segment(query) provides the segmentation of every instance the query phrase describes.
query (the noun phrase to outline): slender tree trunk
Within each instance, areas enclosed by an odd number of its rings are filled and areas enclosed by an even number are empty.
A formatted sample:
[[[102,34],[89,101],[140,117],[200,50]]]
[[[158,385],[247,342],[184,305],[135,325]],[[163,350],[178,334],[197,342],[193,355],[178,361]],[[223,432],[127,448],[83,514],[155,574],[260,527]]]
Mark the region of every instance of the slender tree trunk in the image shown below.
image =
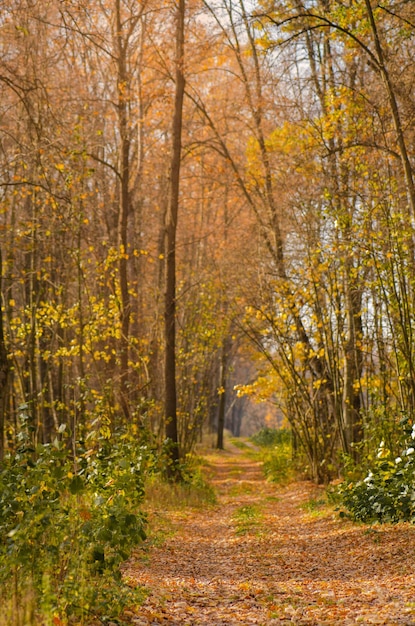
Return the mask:
[[[5,439],[5,425],[7,412],[9,383],[9,362],[4,333],[4,315],[2,303],[0,300],[0,462],[4,459]],[[0,296],[2,292],[2,261],[1,250],[0,253]]]
[[[229,354],[230,352],[232,339],[230,329],[229,334],[224,337],[221,353],[220,370],[220,383],[219,381],[220,392],[218,414],[217,439],[217,449],[224,449],[224,435],[226,412],[226,407],[228,396],[227,389],[227,385],[229,362]],[[224,201],[224,243],[227,247],[229,228],[230,227],[228,210],[228,193],[226,189]],[[222,314],[225,319],[228,314],[228,307],[226,302],[225,302]]]
[[[399,108],[394,89],[386,63],[385,54],[381,42],[370,0],[365,0],[369,23],[372,31],[378,64],[379,69],[387,94],[395,128],[396,136],[407,188],[408,199],[413,218],[415,218],[415,187],[412,168],[409,157],[402,125]]]
[[[121,11],[120,0],[116,0],[118,63],[118,119],[121,145],[120,182],[120,204],[118,228],[119,260],[119,273],[121,300],[121,327],[120,350],[120,401],[125,418],[130,419],[130,410],[128,398],[129,394],[129,341],[131,314],[131,305],[128,281],[128,222],[130,210],[130,193],[129,189],[130,169],[130,143],[128,123],[128,111],[129,89],[126,63],[127,41],[123,40],[122,33]]]
[[[220,391],[218,415],[217,442],[217,448],[223,450],[224,448],[224,438],[225,416],[226,401],[227,397],[226,392],[226,388],[228,352],[228,342],[226,339],[222,348],[220,370]]]
[[[182,140],[182,124],[185,83],[183,62],[184,56],[184,26],[185,0],[179,0],[177,5],[175,74],[176,78],[174,110],[172,137],[172,153],[170,171],[170,183],[169,204],[166,219],[166,278],[165,301],[165,434],[169,443],[170,465],[168,472],[171,478],[178,478],[177,464],[179,457],[177,410],[176,371],[176,238],[180,184],[180,175]]]
[[[363,429],[361,411],[361,398],[360,381],[362,370],[363,359],[361,347],[362,337],[362,325],[361,314],[362,308],[361,299],[361,289],[348,283],[346,285],[347,316],[348,320],[348,338],[345,345],[344,382],[343,394],[344,398],[343,407],[343,413],[346,447],[343,451],[352,455],[357,462],[359,455],[359,451],[352,446],[363,441]]]

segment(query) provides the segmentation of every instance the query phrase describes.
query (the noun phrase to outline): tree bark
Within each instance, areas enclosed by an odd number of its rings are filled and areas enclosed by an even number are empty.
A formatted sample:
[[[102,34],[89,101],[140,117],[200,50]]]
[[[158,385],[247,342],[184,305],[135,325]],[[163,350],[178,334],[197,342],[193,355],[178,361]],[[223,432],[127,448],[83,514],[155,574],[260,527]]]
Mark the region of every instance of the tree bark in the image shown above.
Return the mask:
[[[218,416],[217,439],[217,449],[224,450],[224,438],[225,416],[226,401],[227,397],[226,392],[227,375],[228,353],[228,345],[229,341],[226,339],[222,348],[220,368],[220,388],[219,392],[220,394],[219,401]]]
[[[127,39],[123,40],[122,33],[121,11],[120,0],[116,0],[117,37],[118,105],[118,119],[121,145],[120,166],[120,202],[118,227],[119,261],[119,273],[121,300],[121,335],[119,348],[120,352],[120,400],[124,417],[128,420],[130,416],[130,410],[128,398],[129,394],[129,340],[131,313],[131,306],[128,279],[128,222],[130,210],[130,193],[129,189],[130,169],[130,142],[128,124],[128,106],[129,93],[126,57]]]
[[[180,175],[182,140],[182,125],[185,84],[183,61],[184,55],[184,28],[185,0],[179,0],[177,5],[176,24],[175,91],[174,111],[172,135],[172,153],[170,169],[170,181],[169,204],[166,219],[166,278],[165,301],[165,432],[168,443],[169,465],[167,469],[169,477],[175,480],[178,476],[178,467],[179,453],[177,407],[176,374],[176,239],[180,184]]]
[[[8,354],[5,341],[4,330],[4,315],[2,303],[0,301],[0,462],[3,460],[5,447],[5,424],[7,411],[9,384],[9,371],[10,373]],[[0,251],[0,295],[2,291],[2,273],[3,271],[1,249]]]

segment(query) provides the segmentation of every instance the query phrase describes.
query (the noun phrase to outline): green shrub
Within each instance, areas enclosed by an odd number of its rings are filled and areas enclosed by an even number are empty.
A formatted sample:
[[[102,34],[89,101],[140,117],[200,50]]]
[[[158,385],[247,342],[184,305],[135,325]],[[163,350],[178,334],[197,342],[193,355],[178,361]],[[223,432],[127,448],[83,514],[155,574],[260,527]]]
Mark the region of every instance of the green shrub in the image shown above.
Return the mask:
[[[179,467],[180,481],[174,482],[167,479],[165,473],[162,469],[149,473],[145,487],[146,487],[145,501],[150,509],[159,507],[161,503],[165,509],[173,509],[189,507],[196,508],[204,508],[216,504],[216,494],[213,486],[208,482],[202,467],[202,461],[199,457],[188,454],[185,458],[180,461]]]
[[[125,435],[119,435],[113,443],[103,440],[91,449],[80,449],[76,460],[71,459],[66,446],[60,442],[39,446],[35,449],[25,445],[12,457],[6,460],[0,472],[0,592],[5,602],[14,594],[23,597],[27,590],[34,596],[38,614],[36,623],[48,623],[48,614],[60,619],[76,616],[83,619],[88,615],[120,614],[125,603],[131,601],[133,592],[122,583],[119,567],[135,545],[144,539],[145,518],[138,508],[143,498],[143,475],[141,467],[146,451],[135,444]]]
[[[265,474],[268,479],[274,482],[285,482],[292,478],[293,474],[292,447],[291,432],[286,429],[279,429],[263,428],[255,435],[250,439],[261,448],[260,456],[263,463],[263,469]]]
[[[355,520],[366,522],[389,522],[408,521],[415,522],[415,447],[413,447],[415,436],[415,425],[412,430],[410,439],[399,457],[393,458],[389,449],[381,442],[371,468],[363,480],[354,481],[346,481],[340,485],[339,490],[341,502],[348,512],[341,511],[341,515],[349,515]]]
[[[267,427],[264,427],[254,435],[251,438],[252,442],[261,447],[274,447],[281,444],[291,444],[291,431],[283,428],[279,429],[275,429]]]
[[[266,476],[271,482],[285,483],[293,477],[294,470],[292,458],[291,444],[282,444],[277,446],[271,451],[266,451],[263,456],[263,468]]]

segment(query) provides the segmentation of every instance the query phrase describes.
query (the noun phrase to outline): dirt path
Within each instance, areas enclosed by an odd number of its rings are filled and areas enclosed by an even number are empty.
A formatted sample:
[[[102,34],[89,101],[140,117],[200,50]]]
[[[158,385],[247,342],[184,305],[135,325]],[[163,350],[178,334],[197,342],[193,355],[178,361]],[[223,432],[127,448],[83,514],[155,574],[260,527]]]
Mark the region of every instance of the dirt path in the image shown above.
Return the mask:
[[[265,481],[259,465],[238,450],[233,449],[212,456],[211,479],[218,493],[218,505],[205,511],[192,511],[171,520],[176,532],[160,546],[152,548],[147,559],[137,556],[129,565],[128,576],[151,591],[139,614],[131,619],[138,626],[168,624],[186,626],[226,626],[255,624],[338,625],[360,624],[415,625],[415,589],[414,528],[408,525],[368,527],[339,519],[335,513],[318,508],[322,493],[309,483],[296,483],[286,487],[278,487]]]

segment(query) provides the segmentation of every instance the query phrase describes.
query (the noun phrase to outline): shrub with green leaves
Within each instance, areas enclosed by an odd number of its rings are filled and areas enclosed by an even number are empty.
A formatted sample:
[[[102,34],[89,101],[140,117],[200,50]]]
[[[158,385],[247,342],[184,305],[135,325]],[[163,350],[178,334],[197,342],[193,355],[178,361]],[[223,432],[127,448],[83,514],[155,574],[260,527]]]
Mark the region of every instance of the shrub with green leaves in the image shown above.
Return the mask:
[[[4,600],[17,593],[23,596],[26,589],[37,598],[38,609],[43,614],[37,623],[48,623],[45,612],[58,618],[62,617],[93,615],[105,616],[108,612],[121,613],[124,602],[130,601],[132,592],[122,583],[119,566],[129,555],[132,548],[145,538],[145,518],[139,509],[143,496],[143,480],[142,463],[147,452],[125,435],[120,435],[112,442],[103,440],[89,449],[80,447],[76,459],[71,458],[64,443],[56,441],[52,444],[40,445],[34,449],[24,444],[13,457],[6,459],[0,471],[0,594]]]
[[[293,473],[292,446],[291,432],[286,429],[279,429],[263,428],[255,435],[250,439],[261,448],[261,458],[263,465],[264,473],[270,481],[277,482],[285,482],[290,479]]]
[[[276,429],[267,427],[264,427],[251,437],[252,442],[261,447],[274,447],[280,444],[291,444],[291,431],[285,428]]]
[[[415,522],[415,424],[409,438],[400,456],[393,458],[392,454],[383,441],[379,445],[376,456],[365,478],[356,482],[346,481],[340,485],[339,490],[341,501],[348,512],[341,512],[342,516],[349,515],[355,520],[366,522],[391,522],[408,521]]]

